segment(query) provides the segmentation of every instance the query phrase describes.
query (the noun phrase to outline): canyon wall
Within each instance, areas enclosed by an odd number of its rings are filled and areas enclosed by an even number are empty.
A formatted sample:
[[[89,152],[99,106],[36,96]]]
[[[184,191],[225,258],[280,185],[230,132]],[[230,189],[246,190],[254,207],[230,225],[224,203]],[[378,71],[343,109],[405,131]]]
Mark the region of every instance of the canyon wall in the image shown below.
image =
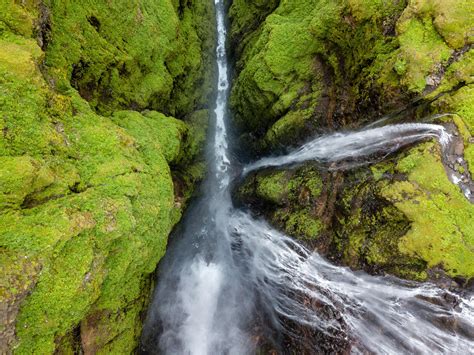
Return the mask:
[[[235,0],[230,8],[231,48],[235,58],[235,69],[231,100],[235,124],[239,130],[241,147],[252,147],[251,158],[288,151],[312,137],[337,130],[355,130],[384,118],[381,124],[433,121],[446,124],[456,136],[455,162],[443,162],[439,144],[434,141],[413,146],[369,167],[347,170],[323,168],[312,162],[298,167],[263,171],[250,175],[237,193],[236,199],[252,207],[255,212],[264,215],[274,224],[291,235],[302,240],[333,260],[356,269],[364,269],[373,273],[388,273],[415,280],[431,279],[447,286],[463,284],[474,276],[474,207],[457,187],[448,180],[447,169],[458,172],[467,182],[474,171],[474,59],[471,1],[404,0],[353,0],[257,1]],[[464,156],[466,165],[456,159]]]
[[[214,9],[212,1],[145,0],[127,1],[17,1],[5,0],[0,3],[0,247],[1,353],[129,353],[134,350],[141,332],[143,314],[153,288],[153,273],[166,248],[168,234],[177,222],[196,184],[206,172],[202,151],[209,116],[208,105],[214,81]]]

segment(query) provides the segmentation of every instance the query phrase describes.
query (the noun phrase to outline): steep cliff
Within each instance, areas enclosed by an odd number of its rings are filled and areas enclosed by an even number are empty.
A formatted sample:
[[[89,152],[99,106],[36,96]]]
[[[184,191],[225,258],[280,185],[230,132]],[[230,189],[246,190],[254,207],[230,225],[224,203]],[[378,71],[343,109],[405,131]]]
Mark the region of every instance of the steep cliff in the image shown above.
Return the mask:
[[[466,158],[470,171],[474,172],[474,89],[473,85],[474,61],[471,2],[467,1],[412,0],[408,1],[353,0],[263,1],[251,6],[247,0],[234,1],[230,11],[231,33],[236,63],[231,102],[242,145],[253,147],[253,156],[284,151],[315,135],[335,130],[354,129],[383,118],[385,123],[434,120],[457,127],[461,138],[456,153]],[[349,171],[328,171],[311,164],[296,168],[262,172],[251,175],[240,189],[239,198],[265,214],[274,223],[295,237],[302,238],[328,256],[350,266],[376,272],[387,272],[413,279],[440,278],[445,272],[461,281],[474,277],[474,207],[448,179],[437,143],[425,143],[400,153],[379,164]],[[457,165],[452,168],[466,175],[465,167]],[[437,114],[450,114],[441,118]]]
[[[2,0],[0,5],[0,262],[2,273],[0,285],[1,319],[0,353],[72,353],[80,350],[86,353],[131,353],[136,345],[141,329],[141,316],[152,289],[152,274],[165,250],[168,234],[179,218],[196,182],[204,172],[201,154],[208,117],[207,105],[213,81],[214,11],[212,1],[139,0],[130,2],[96,1],[22,1]]]

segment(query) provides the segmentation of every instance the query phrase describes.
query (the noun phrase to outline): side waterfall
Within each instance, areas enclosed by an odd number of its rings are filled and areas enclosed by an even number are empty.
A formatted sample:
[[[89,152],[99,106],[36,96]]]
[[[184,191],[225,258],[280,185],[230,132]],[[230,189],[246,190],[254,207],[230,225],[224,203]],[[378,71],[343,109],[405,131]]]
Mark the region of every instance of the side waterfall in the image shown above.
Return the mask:
[[[310,353],[320,353],[326,350],[323,339],[327,342],[342,343],[345,352],[390,354],[409,353],[431,354],[436,353],[465,354],[474,353],[474,295],[461,296],[427,283],[410,282],[391,277],[377,277],[334,265],[273,228],[264,221],[255,219],[249,214],[233,207],[229,190],[231,160],[229,155],[226,122],[229,84],[225,46],[226,35],[224,0],[216,0],[218,35],[217,57],[219,73],[218,93],[216,102],[214,136],[211,143],[210,173],[202,188],[202,197],[193,202],[182,221],[171,237],[167,253],[158,269],[158,284],[146,319],[140,352],[144,354],[255,354],[263,340],[282,353],[290,353],[280,344],[283,338],[303,338],[298,329],[312,333],[304,338]],[[373,154],[389,154],[408,144],[428,138],[436,138],[442,146],[449,142],[449,136],[442,126],[427,124],[403,124],[344,134],[338,133],[317,138],[287,156],[264,159],[246,167],[244,173],[266,166],[277,166],[311,160],[336,163],[352,158],[368,158]]]
[[[374,154],[382,155],[388,155],[398,150],[403,147],[418,141],[429,138],[437,138],[443,148],[449,143],[450,139],[449,135],[442,126],[433,124],[413,123],[404,124],[392,125],[355,132],[343,133],[335,133],[317,138],[307,143],[300,148],[285,156],[265,158],[258,161],[244,168],[244,174],[260,168],[286,165],[294,163],[299,163],[310,160],[315,160],[329,163],[333,162],[337,163],[346,159],[361,159],[369,157]],[[363,164],[370,164],[371,160],[365,160]]]

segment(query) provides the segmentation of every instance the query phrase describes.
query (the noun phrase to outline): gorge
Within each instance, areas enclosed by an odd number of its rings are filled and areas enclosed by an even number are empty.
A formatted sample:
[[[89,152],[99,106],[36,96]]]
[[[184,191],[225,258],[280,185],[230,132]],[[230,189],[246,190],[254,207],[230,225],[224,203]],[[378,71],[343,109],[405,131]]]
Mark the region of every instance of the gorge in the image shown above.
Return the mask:
[[[0,7],[0,76],[2,139],[0,143],[0,246],[2,271],[0,353],[276,354],[471,353],[474,346],[474,184],[472,178],[473,151],[472,24],[468,1],[411,0],[407,1],[352,0],[258,1],[139,1],[121,4],[103,0],[87,6],[78,2],[7,2]]]
[[[452,352],[468,354],[474,344],[474,298],[460,296],[432,285],[404,281],[391,277],[375,277],[332,265],[297,242],[275,230],[266,223],[233,206],[229,189],[234,164],[230,158],[227,127],[229,116],[228,106],[229,74],[226,52],[225,3],[221,0],[216,0],[218,37],[217,56],[219,70],[213,143],[210,148],[211,173],[205,183],[201,198],[194,202],[176,233],[158,273],[158,284],[144,330],[142,354],[242,354],[259,352],[268,346],[278,353],[346,353]],[[388,155],[407,145],[434,137],[443,148],[449,144],[450,136],[442,126],[430,124],[401,124],[352,133],[321,136],[286,156],[262,159],[243,168],[244,174],[263,167],[300,163],[310,160],[338,163],[350,158],[368,161],[370,154]]]

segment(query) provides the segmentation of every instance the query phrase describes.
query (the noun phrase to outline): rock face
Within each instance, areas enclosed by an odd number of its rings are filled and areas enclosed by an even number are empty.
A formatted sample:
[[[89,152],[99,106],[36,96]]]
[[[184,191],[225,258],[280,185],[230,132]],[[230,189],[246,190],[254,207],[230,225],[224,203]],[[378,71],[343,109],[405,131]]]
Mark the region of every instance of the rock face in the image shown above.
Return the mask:
[[[141,329],[141,315],[152,291],[152,274],[165,250],[168,234],[180,217],[182,209],[204,171],[201,154],[208,117],[207,105],[213,81],[214,26],[213,3],[206,0],[192,2],[168,0],[69,2],[5,0],[0,3],[0,261],[2,272],[0,285],[1,321],[0,353],[35,353],[131,353],[136,345]]]
[[[235,0],[230,8],[231,40],[236,63],[231,102],[242,146],[253,147],[254,157],[284,151],[315,135],[338,129],[355,129],[384,118],[386,123],[408,121],[419,122],[439,114],[449,114],[436,122],[455,122],[465,144],[458,146],[472,172],[474,164],[474,88],[473,83],[474,59],[471,5],[469,1],[452,1],[420,0],[398,1],[357,0],[259,1]],[[375,273],[391,273],[405,278],[443,280],[446,274],[461,283],[474,277],[474,207],[448,179],[437,142],[425,142],[389,157],[383,162],[348,171],[329,171],[313,164],[258,172],[248,177],[236,194],[238,199],[269,218],[275,225],[341,263]],[[463,167],[452,167],[462,173]]]

